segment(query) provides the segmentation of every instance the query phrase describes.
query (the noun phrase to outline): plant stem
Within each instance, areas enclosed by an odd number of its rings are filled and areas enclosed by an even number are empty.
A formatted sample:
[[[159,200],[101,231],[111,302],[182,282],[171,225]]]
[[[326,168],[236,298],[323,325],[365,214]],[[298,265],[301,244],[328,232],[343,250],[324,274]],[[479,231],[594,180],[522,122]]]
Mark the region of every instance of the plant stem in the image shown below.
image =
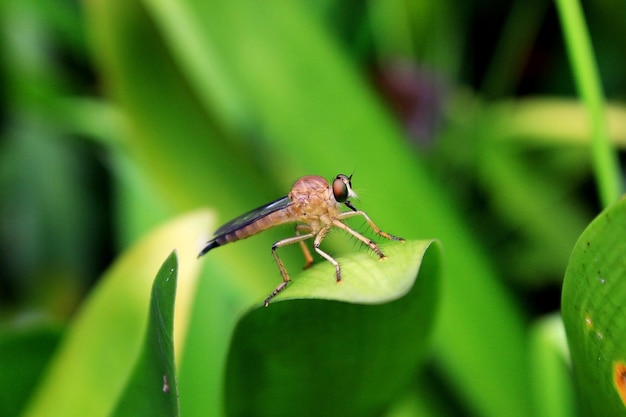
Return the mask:
[[[564,36],[577,88],[587,109],[591,126],[592,144],[592,155],[596,181],[599,191],[601,203],[605,207],[617,200],[623,189],[621,182],[617,157],[609,138],[606,122],[604,97],[588,31],[579,0],[555,0],[563,28]]]

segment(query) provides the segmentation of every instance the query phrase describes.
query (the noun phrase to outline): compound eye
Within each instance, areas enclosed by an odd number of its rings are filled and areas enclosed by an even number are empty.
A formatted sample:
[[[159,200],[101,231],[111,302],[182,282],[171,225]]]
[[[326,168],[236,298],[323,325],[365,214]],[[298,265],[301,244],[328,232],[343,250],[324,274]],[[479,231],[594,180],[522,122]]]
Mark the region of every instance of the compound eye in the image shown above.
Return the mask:
[[[333,182],[333,193],[334,197],[337,202],[342,203],[348,199],[349,195],[349,190],[348,185],[342,175],[339,175]]]

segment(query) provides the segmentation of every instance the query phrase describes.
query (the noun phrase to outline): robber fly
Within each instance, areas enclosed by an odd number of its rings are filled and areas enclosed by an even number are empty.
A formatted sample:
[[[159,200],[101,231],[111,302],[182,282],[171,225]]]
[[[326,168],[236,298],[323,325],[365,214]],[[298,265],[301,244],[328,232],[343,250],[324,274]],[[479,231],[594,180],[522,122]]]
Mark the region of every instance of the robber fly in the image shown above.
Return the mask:
[[[306,269],[313,263],[313,257],[303,241],[314,238],[313,247],[316,252],[335,266],[337,283],[341,281],[341,265],[327,253],[320,249],[321,242],[332,228],[336,227],[349,233],[368,246],[381,260],[386,258],[376,243],[350,228],[342,220],[361,215],[377,234],[385,238],[405,242],[402,238],[394,236],[380,230],[363,211],[357,210],[348,199],[358,197],[352,189],[351,180],[352,175],[338,174],[330,186],[325,178],[318,176],[303,176],[295,182],[289,194],[284,197],[246,213],[225,224],[216,231],[212,240],[208,241],[198,256],[203,255],[215,248],[253,235],[278,225],[295,222],[295,236],[286,238],[273,244],[272,252],[281,274],[283,280],[263,302],[266,308],[271,299],[284,290],[290,280],[288,273],[277,253],[278,248],[292,244],[299,243],[304,254]],[[340,211],[341,203],[352,211]]]

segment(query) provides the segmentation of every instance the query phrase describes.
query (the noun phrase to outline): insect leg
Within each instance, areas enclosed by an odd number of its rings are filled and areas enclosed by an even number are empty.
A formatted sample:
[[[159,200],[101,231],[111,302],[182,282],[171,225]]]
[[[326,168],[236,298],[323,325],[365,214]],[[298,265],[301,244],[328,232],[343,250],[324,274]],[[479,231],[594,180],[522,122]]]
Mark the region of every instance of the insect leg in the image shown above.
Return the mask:
[[[346,231],[364,243],[373,251],[378,255],[381,260],[385,259],[386,257],[379,248],[377,244],[371,240],[365,237],[359,233],[355,231],[340,221],[336,219],[331,223],[335,226],[340,228]]]
[[[264,305],[266,308],[269,304],[270,300],[283,290],[287,285],[290,279],[282,261],[281,260],[278,255],[276,249],[280,247],[304,241],[315,236],[313,233],[307,233],[309,234],[295,236],[281,240],[273,244],[272,249],[272,253],[274,257],[278,267],[281,273],[283,280],[265,300]]]
[[[338,220],[342,220],[359,215],[363,217],[369,225],[374,231],[377,234],[387,239],[391,240],[395,240],[403,242],[405,241],[403,238],[394,236],[388,233],[381,231],[367,215],[366,213],[360,210],[356,210],[351,212],[344,212],[340,213],[337,217]]]
[[[309,249],[303,240],[300,240],[300,245],[305,258],[305,264],[303,269],[308,269],[312,265],[314,260],[310,253]],[[296,228],[296,235],[299,236],[301,232],[309,233],[313,232],[311,226],[307,224],[297,224],[295,230]]]
[[[331,223],[320,230],[317,235],[314,241],[314,247],[315,251],[335,266],[336,272],[336,281],[339,283],[341,280],[341,271],[340,264],[333,258],[328,254],[320,249],[319,247],[322,241],[330,230],[332,226]]]

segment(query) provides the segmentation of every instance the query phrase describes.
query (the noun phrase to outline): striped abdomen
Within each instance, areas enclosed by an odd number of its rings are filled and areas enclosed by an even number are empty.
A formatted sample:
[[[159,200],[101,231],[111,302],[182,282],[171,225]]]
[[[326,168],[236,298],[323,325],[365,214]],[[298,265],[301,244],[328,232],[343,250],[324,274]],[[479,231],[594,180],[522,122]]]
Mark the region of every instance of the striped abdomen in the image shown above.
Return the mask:
[[[246,214],[228,223],[217,230],[213,239],[209,241],[200,253],[200,257],[212,249],[226,244],[232,242],[246,238],[275,226],[291,222],[295,222],[299,219],[293,218],[290,205],[291,201],[286,197],[267,206],[261,207]],[[285,201],[284,206],[277,204]],[[278,205],[278,209],[277,207],[272,205]]]

